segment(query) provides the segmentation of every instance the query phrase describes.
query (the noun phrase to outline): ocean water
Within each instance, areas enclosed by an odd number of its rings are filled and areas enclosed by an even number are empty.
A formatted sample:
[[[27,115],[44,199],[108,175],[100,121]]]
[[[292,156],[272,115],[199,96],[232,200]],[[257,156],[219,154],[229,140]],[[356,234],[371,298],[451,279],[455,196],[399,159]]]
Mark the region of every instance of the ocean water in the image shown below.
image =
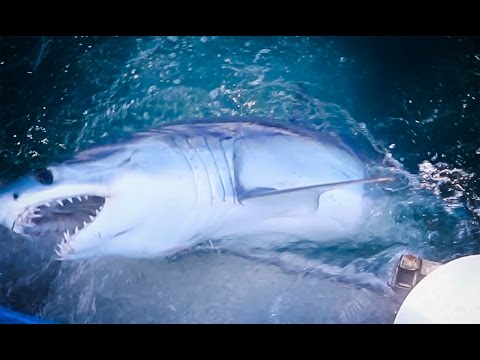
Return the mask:
[[[395,184],[372,186],[368,191],[374,205],[357,236],[321,245],[303,242],[271,251],[223,248],[221,244],[203,244],[166,259],[130,259],[104,258],[61,263],[53,259],[51,249],[0,227],[0,305],[61,322],[96,323],[391,323],[406,293],[389,289],[388,282],[400,254],[410,253],[443,262],[480,251],[480,100],[480,47],[478,38],[248,37],[77,37],[2,38],[0,45],[0,182],[6,182],[32,169],[63,160],[92,145],[103,144],[130,133],[181,120],[217,116],[262,116],[338,134],[365,159],[372,173],[396,177]]]

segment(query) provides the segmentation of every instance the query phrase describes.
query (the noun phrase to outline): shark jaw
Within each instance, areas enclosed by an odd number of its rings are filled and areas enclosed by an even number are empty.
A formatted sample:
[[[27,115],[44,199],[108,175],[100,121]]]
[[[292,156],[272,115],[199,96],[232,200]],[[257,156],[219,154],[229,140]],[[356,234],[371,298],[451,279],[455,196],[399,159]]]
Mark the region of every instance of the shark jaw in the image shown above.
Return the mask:
[[[105,205],[106,198],[101,196],[85,194],[52,199],[26,207],[17,217],[13,224],[12,229],[15,233],[30,236],[46,235],[48,236],[53,235],[59,242],[55,250],[59,260],[65,260],[74,250],[73,244],[78,236],[96,221]]]

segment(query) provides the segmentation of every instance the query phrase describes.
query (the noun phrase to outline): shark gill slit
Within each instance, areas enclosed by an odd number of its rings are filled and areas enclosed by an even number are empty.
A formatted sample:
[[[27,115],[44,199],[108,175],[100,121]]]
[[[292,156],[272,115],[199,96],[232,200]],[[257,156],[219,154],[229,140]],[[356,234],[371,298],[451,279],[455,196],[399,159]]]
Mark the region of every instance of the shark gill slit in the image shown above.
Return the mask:
[[[214,196],[213,194],[213,190],[209,174],[208,169],[202,157],[196,148],[191,143],[189,138],[187,138],[187,142],[190,147],[194,150],[203,166],[205,172],[207,176],[206,178],[207,178],[210,190],[210,204],[213,204],[213,200]]]
[[[190,170],[191,170],[194,186],[196,197],[196,201],[198,205],[199,202],[199,194],[198,190],[197,183],[193,167],[190,161],[181,146],[180,147],[176,141],[175,137],[172,136],[172,138],[173,142],[182,155],[189,166]]]
[[[233,141],[232,146],[232,161],[233,175],[232,173],[234,185],[236,192],[238,195],[237,191],[239,191],[241,195],[242,194],[245,194],[245,190],[238,177],[234,169],[238,169],[237,162],[239,161],[236,155],[236,142],[239,140],[237,139]],[[240,200],[241,196],[240,194],[240,198],[238,196],[237,199],[239,203],[243,205],[243,202]]]
[[[216,160],[213,152],[206,138],[204,136],[205,143],[210,154],[213,160],[218,177],[222,186],[223,198],[223,202],[227,201],[226,200],[226,192],[225,187],[222,176],[220,171]]]
[[[224,159],[227,165],[229,179],[232,191],[234,205],[237,201],[237,194],[235,186],[233,181],[234,175],[235,177],[234,173],[233,164],[231,167],[230,161],[229,163],[228,158],[222,140],[220,140],[220,145]]]

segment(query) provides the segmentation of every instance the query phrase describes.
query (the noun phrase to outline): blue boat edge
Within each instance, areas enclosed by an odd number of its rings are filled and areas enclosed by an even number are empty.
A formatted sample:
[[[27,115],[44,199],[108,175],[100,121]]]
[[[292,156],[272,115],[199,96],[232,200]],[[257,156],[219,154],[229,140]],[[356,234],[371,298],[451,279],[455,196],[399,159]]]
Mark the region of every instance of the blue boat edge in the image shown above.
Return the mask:
[[[33,316],[23,314],[19,312],[14,311],[4,307],[0,306],[0,324],[57,324],[56,322],[48,320]]]

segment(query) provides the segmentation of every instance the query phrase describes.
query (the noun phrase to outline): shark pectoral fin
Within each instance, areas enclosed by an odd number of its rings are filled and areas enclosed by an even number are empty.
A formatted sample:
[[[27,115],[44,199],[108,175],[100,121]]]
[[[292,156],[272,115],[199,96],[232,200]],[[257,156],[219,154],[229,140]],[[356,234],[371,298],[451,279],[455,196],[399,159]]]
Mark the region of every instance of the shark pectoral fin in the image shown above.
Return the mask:
[[[315,185],[293,188],[286,189],[258,188],[252,190],[247,192],[238,198],[243,202],[249,199],[260,198],[258,197],[274,196],[291,193],[298,193],[308,191],[312,191],[318,195],[328,191],[334,190],[342,187],[359,184],[382,182],[393,181],[393,178],[374,178],[368,179],[355,180],[340,182],[324,184]]]

